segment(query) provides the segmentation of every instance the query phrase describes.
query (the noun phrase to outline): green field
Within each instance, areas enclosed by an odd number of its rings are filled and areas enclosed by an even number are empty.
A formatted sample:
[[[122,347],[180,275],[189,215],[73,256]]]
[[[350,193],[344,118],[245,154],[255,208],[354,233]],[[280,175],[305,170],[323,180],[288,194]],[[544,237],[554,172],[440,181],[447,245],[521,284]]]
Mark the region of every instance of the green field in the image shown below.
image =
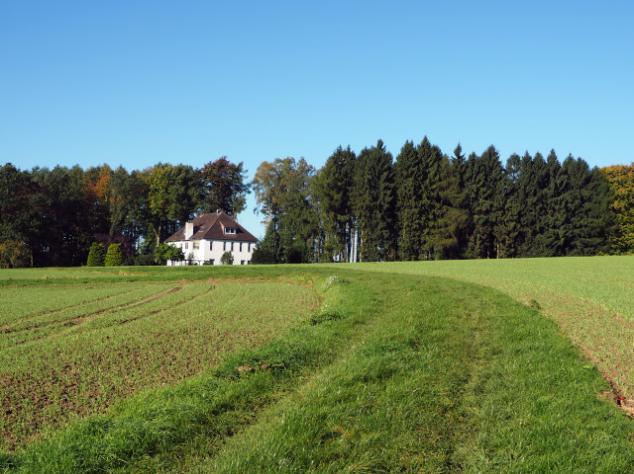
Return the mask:
[[[634,256],[618,257],[550,258],[421,262],[373,263],[349,265],[356,269],[442,277],[450,278],[498,289],[523,304],[534,307],[557,321],[562,330],[621,392],[630,399],[634,399]]]
[[[634,394],[634,304],[634,257],[249,267],[0,270],[0,433],[0,471],[19,472],[628,472],[634,471],[634,421],[615,402],[615,396]]]

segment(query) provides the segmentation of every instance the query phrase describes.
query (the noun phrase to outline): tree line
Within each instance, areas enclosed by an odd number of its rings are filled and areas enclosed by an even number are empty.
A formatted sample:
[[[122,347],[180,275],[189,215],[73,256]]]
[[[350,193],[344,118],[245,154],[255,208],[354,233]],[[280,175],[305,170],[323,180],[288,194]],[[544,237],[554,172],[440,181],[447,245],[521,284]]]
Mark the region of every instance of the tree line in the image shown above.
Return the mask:
[[[0,167],[0,266],[65,266],[86,264],[90,248],[99,256],[101,248],[110,248],[111,244],[120,249],[123,264],[151,264],[164,262],[166,250],[160,243],[198,213],[222,209],[236,215],[246,207],[245,199],[249,189],[242,163],[234,165],[224,156],[198,169],[188,165],[159,163],[142,171],[129,171],[122,167],[114,169],[106,165],[84,169],[78,167],[35,168],[29,171],[20,170],[10,163]],[[99,257],[90,261],[99,262]]]
[[[406,142],[395,159],[381,141],[356,153],[349,148],[338,147],[319,170],[303,159],[281,158],[260,163],[252,182],[247,182],[245,168],[222,157],[199,168],[161,163],[143,170],[113,169],[107,165],[84,169],[78,166],[21,170],[9,163],[0,167],[0,266],[61,266],[86,264],[90,248],[98,256],[113,243],[122,256],[113,260],[129,264],[163,263],[169,250],[159,243],[198,213],[222,209],[235,216],[246,208],[246,195],[253,189],[258,211],[263,215],[267,230],[254,255],[254,263],[282,263],[330,261],[372,261],[555,256],[634,252],[634,166],[614,166],[600,170],[589,166],[584,160],[570,156],[560,161],[553,150],[547,155],[513,154],[503,164],[496,148],[491,146],[482,153],[465,155],[459,145],[450,157],[425,137],[420,143]]]
[[[548,155],[512,154],[503,165],[497,149],[492,145],[482,153],[465,155],[459,144],[450,157],[425,137],[418,145],[407,140],[394,160],[381,141],[356,153],[349,148],[338,147],[319,171],[302,159],[286,158],[262,163],[256,173],[253,185],[260,208],[267,220],[266,233],[253,259],[264,262],[372,261],[568,256],[634,252],[634,166],[617,166],[604,169],[592,168],[582,159],[568,156],[561,162],[553,150]]]

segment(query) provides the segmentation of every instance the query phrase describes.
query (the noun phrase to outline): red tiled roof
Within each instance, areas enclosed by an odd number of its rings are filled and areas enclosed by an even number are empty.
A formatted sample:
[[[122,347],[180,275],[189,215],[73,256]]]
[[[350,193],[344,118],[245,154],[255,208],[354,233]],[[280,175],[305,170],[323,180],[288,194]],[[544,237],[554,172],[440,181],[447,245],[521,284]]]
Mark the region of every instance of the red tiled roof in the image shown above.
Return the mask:
[[[250,242],[257,242],[256,238],[239,224],[231,216],[221,211],[219,212],[201,214],[193,220],[194,228],[194,233],[189,239],[185,239],[185,227],[183,226],[176,232],[165,240],[165,242],[172,242],[188,240],[200,240],[205,239]],[[224,227],[235,228],[236,234],[224,234]]]

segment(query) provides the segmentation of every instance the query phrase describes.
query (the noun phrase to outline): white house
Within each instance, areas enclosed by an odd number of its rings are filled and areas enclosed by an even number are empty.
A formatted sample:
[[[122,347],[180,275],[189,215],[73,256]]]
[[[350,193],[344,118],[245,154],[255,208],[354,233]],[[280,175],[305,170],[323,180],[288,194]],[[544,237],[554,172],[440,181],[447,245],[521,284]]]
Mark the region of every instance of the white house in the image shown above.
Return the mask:
[[[230,252],[233,257],[233,265],[240,265],[249,264],[257,242],[256,238],[239,224],[229,215],[220,210],[213,213],[202,214],[190,222],[186,222],[184,226],[164,241],[181,249],[185,257],[185,262],[176,262],[168,261],[168,265],[208,264],[215,265],[220,265],[222,255],[226,252]]]

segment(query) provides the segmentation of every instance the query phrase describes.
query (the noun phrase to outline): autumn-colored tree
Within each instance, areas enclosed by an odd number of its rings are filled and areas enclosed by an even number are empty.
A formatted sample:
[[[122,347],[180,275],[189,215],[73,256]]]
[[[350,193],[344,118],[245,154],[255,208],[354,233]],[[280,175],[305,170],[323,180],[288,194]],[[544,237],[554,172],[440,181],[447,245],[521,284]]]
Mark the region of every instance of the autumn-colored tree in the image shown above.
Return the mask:
[[[30,250],[25,242],[16,240],[7,240],[3,241],[0,241],[0,268],[15,268],[32,266],[33,262],[32,255]]]
[[[612,244],[615,251],[619,253],[634,253],[634,162],[630,165],[624,165],[610,166],[602,169],[603,174],[609,182],[613,195],[611,206],[616,215],[617,230],[612,240]]]

